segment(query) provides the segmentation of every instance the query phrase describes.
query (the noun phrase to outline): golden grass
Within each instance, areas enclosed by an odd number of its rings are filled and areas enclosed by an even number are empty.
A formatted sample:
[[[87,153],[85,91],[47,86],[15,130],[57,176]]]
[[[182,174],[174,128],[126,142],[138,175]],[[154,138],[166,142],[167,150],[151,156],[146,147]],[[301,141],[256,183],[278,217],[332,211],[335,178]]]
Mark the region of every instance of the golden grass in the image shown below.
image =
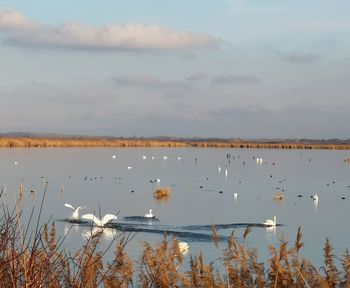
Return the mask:
[[[167,140],[147,138],[134,139],[114,138],[84,138],[73,137],[71,138],[65,138],[13,137],[0,137],[0,147],[7,148],[38,148],[61,147],[190,147],[213,148],[252,148],[275,149],[329,149],[350,150],[350,144],[347,142],[334,141],[334,143],[327,141],[295,141],[252,141],[209,139],[167,139]]]
[[[282,200],[284,199],[284,195],[283,191],[278,191],[273,195],[273,199],[276,200]]]
[[[21,222],[20,200],[19,199],[13,212],[3,203],[0,210],[0,287],[29,287],[33,288],[46,287],[129,287],[133,286],[140,287],[269,287],[350,287],[350,256],[348,250],[339,258],[333,255],[331,244],[327,238],[324,249],[324,264],[319,270],[310,262],[301,256],[302,242],[301,230],[299,227],[294,245],[288,245],[287,241],[281,240],[279,245],[269,247],[270,255],[265,263],[258,262],[257,249],[251,249],[247,243],[247,239],[253,228],[248,226],[243,234],[243,240],[239,241],[231,234],[224,248],[220,248],[219,238],[214,226],[212,226],[213,240],[219,256],[219,263],[215,266],[211,263],[204,263],[203,251],[191,256],[184,256],[180,250],[179,243],[175,237],[170,238],[165,235],[162,241],[154,247],[145,242],[138,261],[132,261],[125,252],[125,247],[132,238],[130,234],[120,233],[111,243],[108,249],[115,247],[115,255],[108,263],[104,260],[103,256],[106,251],[98,251],[99,237],[86,239],[84,246],[76,251],[66,251],[62,246],[64,239],[57,239],[54,223],[38,226],[31,232],[23,228]],[[42,204],[38,214],[41,214]],[[190,266],[183,266],[186,262]]]
[[[158,188],[157,188],[155,192],[153,194],[154,198],[158,199],[159,200],[166,200],[170,197],[171,191],[170,187],[160,187]]]

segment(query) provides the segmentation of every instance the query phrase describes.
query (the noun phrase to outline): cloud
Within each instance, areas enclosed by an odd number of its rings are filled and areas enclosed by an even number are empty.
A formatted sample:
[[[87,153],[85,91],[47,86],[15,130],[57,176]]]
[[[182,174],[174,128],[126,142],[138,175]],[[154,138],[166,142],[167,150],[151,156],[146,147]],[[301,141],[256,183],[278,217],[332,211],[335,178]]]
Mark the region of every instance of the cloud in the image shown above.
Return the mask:
[[[25,47],[71,49],[94,50],[178,50],[207,47],[218,47],[219,39],[204,34],[187,32],[180,32],[167,28],[161,27],[157,25],[122,25],[112,24],[101,27],[95,27],[80,23],[73,22],[65,23],[60,26],[52,27],[37,24],[15,10],[0,10],[0,31],[7,32],[5,41],[7,44]]]
[[[9,9],[2,9],[4,10],[0,10],[0,31],[22,31],[31,30],[37,28],[38,28],[38,24],[33,21],[31,21],[17,11]]]
[[[260,79],[253,75],[245,75],[227,74],[223,74],[225,75],[220,75],[216,76],[212,79],[212,83],[217,84],[253,84],[257,83],[261,81]]]
[[[202,72],[199,72],[195,73],[187,77],[184,78],[188,81],[193,81],[193,82],[205,80],[207,77],[206,73]]]
[[[114,77],[115,82],[121,85],[130,86],[135,86],[151,88],[187,88],[188,86],[187,84],[182,82],[176,81],[164,80],[155,76],[149,75],[122,75]]]
[[[283,53],[279,52],[277,53],[279,57],[279,58],[285,61],[297,63],[309,63],[314,62],[320,59],[321,58],[320,55],[314,54],[315,53],[303,52],[299,52]]]

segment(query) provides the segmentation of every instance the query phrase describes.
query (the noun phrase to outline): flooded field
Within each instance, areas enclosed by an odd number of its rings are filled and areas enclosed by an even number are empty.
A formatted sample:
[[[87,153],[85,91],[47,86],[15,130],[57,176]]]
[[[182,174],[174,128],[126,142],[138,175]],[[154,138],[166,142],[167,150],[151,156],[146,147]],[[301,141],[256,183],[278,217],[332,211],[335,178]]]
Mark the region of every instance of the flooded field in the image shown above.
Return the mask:
[[[85,243],[86,233],[92,232],[88,224],[73,224],[61,221],[72,215],[72,209],[65,207],[64,203],[87,207],[79,211],[79,215],[92,214],[99,216],[108,213],[118,217],[102,237],[101,249],[107,246],[115,233],[132,232],[136,234],[126,248],[133,258],[137,259],[145,241],[152,243],[160,242],[164,233],[177,236],[179,240],[189,243],[191,253],[197,253],[201,250],[207,260],[215,260],[218,256],[212,241],[210,225],[215,223],[223,248],[227,237],[233,230],[239,240],[247,226],[252,225],[253,229],[248,238],[249,245],[258,249],[259,259],[264,260],[268,254],[268,245],[277,245],[282,238],[293,244],[298,227],[302,228],[304,247],[301,253],[317,264],[321,261],[325,241],[328,237],[335,248],[335,254],[340,255],[350,247],[348,213],[350,205],[350,168],[344,159],[349,157],[349,151],[234,149],[182,148],[103,148],[54,149],[0,149],[0,183],[3,187],[2,201],[12,207],[15,199],[22,198],[23,222],[29,222],[32,207],[37,207],[30,224],[34,227],[46,184],[47,187],[40,221],[54,221],[59,235],[63,236],[69,231],[63,245],[67,249],[79,248]],[[165,199],[156,199],[152,193],[159,187],[170,187],[170,195]],[[273,228],[266,228],[261,223],[276,216],[277,226]],[[144,218],[151,208],[154,218]],[[317,193],[318,202],[311,197]]]

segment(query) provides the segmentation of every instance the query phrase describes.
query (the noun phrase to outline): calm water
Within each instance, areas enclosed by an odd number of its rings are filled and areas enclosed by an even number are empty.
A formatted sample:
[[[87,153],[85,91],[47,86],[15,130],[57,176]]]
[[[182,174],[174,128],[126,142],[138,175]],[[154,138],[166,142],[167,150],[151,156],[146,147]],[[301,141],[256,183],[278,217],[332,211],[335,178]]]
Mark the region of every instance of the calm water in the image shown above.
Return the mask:
[[[350,246],[348,213],[350,205],[350,168],[343,160],[350,156],[349,151],[337,151],[210,149],[162,149],[158,148],[110,149],[92,149],[0,149],[0,183],[6,186],[6,193],[1,200],[12,206],[14,196],[18,197],[18,186],[23,183],[25,190],[23,202],[24,219],[27,219],[32,206],[39,207],[46,180],[48,184],[42,215],[42,220],[54,219],[58,233],[62,235],[69,229],[70,224],[55,220],[67,218],[72,212],[63,205],[66,202],[76,206],[84,205],[88,207],[80,214],[91,213],[119,213],[117,222],[134,224],[125,220],[125,216],[142,216],[151,208],[159,221],[138,223],[130,226],[148,229],[183,231],[181,227],[191,225],[207,225],[211,224],[260,223],[276,215],[278,223],[283,224],[272,231],[262,227],[255,227],[249,237],[249,246],[258,248],[259,259],[263,261],[268,254],[267,246],[278,244],[281,237],[293,244],[298,226],[302,227],[304,247],[302,251],[305,256],[320,265],[322,257],[324,244],[327,236],[335,248],[335,254],[340,255]],[[187,241],[193,254],[203,250],[207,260],[213,260],[218,256],[213,243],[195,235],[179,236],[179,240]],[[139,232],[128,246],[128,251],[135,259],[142,246],[142,241],[153,243],[159,242],[162,238],[161,234]],[[74,225],[64,244],[68,249],[79,247],[85,243],[83,233],[89,231],[89,227]],[[161,202],[153,198],[153,193],[158,184],[149,180],[160,178],[159,186],[170,186],[172,191],[169,201]],[[221,236],[229,235],[234,229],[236,237],[240,239],[245,227],[218,230]],[[285,197],[283,201],[273,201],[273,195],[283,189]],[[186,229],[189,233],[210,234],[208,230],[198,230]],[[317,207],[310,196],[316,192],[320,195]],[[111,240],[106,233],[101,248]],[[259,165],[253,157],[263,158],[263,163]],[[226,154],[230,154],[235,157],[229,161]],[[30,190],[35,191],[35,196],[30,194]],[[234,192],[239,196],[234,199]]]

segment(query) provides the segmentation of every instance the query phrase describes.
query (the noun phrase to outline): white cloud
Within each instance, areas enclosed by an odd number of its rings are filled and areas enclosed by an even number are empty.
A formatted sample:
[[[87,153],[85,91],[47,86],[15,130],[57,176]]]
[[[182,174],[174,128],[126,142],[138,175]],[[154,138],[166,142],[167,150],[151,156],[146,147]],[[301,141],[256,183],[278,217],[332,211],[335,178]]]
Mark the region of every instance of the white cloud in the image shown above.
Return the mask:
[[[279,52],[277,53],[281,60],[298,63],[309,63],[314,62],[320,59],[321,58],[320,55],[308,52],[299,52],[283,53]]]
[[[184,49],[204,47],[214,47],[218,45],[219,39],[204,34],[187,32],[180,32],[167,28],[161,27],[157,25],[122,25],[112,24],[101,27],[95,27],[80,23],[70,22],[54,27],[50,27],[37,24],[16,11],[12,10],[0,10],[0,31],[8,32],[5,41],[9,44],[18,46],[44,48],[103,50],[169,50]]]
[[[260,82],[260,79],[253,75],[245,75],[227,74],[223,74],[225,75],[220,75],[216,76],[212,79],[212,83],[219,84],[252,84]]]
[[[31,21],[17,11],[10,9],[2,9],[4,10],[0,10],[0,31],[23,31],[38,28],[38,24],[33,21]]]
[[[201,81],[206,79],[207,78],[207,74],[203,72],[199,72],[195,73],[184,78],[188,81]]]
[[[177,81],[165,80],[162,79],[152,75],[121,75],[114,77],[114,79],[118,84],[128,86],[135,86],[153,88],[185,88],[189,87],[185,83]]]

